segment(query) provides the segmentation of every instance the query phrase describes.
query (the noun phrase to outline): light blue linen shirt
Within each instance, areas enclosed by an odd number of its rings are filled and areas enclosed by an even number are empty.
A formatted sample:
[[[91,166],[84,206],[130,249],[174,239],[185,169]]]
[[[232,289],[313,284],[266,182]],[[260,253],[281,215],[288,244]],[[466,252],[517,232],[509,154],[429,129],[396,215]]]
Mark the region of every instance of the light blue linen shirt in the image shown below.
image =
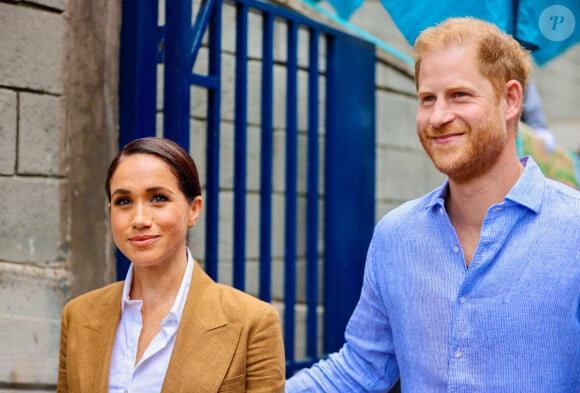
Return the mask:
[[[290,379],[286,386],[286,393],[329,392],[386,392],[400,376],[402,392],[475,392],[580,393],[580,192],[545,178],[532,158],[522,158],[525,168],[523,174],[502,202],[489,208],[482,225],[480,240],[469,268],[467,268],[460,243],[446,211],[444,200],[448,182],[422,198],[407,203],[387,214],[377,225],[368,251],[361,297],[346,329],[346,342],[340,351]]]

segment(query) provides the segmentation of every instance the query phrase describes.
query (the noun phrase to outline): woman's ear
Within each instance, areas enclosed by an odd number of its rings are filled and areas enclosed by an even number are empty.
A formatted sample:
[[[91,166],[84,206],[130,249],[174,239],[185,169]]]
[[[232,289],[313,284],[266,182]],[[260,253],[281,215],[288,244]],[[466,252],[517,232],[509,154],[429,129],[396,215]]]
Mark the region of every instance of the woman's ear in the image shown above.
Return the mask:
[[[188,223],[190,227],[195,225],[201,213],[203,202],[203,200],[201,196],[197,196],[191,203],[190,210],[190,217]]]
[[[504,91],[504,98],[506,103],[505,112],[506,122],[514,119],[518,120],[522,110],[523,104],[523,90],[522,86],[518,81],[514,80],[510,80],[505,84]]]

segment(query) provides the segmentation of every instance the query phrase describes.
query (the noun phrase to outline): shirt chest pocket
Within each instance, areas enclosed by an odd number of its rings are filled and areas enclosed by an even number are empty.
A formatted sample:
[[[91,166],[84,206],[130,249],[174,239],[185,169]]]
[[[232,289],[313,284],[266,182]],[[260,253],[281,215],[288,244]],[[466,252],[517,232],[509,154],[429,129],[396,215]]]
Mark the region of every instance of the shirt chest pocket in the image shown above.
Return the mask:
[[[230,393],[241,392],[245,392],[245,374],[230,378],[224,380],[218,392],[226,392]]]

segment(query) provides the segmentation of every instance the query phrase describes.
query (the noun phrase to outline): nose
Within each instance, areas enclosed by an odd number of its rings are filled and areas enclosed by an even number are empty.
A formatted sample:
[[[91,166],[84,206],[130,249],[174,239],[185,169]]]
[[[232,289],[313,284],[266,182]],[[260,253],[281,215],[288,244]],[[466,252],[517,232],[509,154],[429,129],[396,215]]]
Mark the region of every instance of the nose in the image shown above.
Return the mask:
[[[446,124],[450,122],[454,119],[454,115],[450,108],[448,104],[445,100],[437,100],[434,105],[429,121],[431,126],[435,128],[439,128]]]
[[[149,209],[142,203],[136,204],[132,221],[132,226],[137,229],[146,228],[151,225],[151,218],[149,213]]]

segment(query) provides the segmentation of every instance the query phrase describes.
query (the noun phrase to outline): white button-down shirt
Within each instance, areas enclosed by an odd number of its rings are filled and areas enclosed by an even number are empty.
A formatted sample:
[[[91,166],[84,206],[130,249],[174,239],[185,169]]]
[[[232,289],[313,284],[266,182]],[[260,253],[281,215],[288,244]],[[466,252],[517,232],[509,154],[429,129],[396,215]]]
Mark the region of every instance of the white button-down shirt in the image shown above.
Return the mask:
[[[147,393],[160,393],[175,342],[176,335],[191,282],[194,264],[190,251],[187,248],[187,267],[174,303],[170,311],[161,323],[161,329],[153,339],[145,351],[138,364],[135,364],[138,341],[142,327],[141,308],[143,304],[142,300],[131,300],[129,296],[133,275],[133,264],[129,268],[123,290],[121,319],[117,329],[111,360],[109,379],[109,393],[128,393],[132,392]]]

